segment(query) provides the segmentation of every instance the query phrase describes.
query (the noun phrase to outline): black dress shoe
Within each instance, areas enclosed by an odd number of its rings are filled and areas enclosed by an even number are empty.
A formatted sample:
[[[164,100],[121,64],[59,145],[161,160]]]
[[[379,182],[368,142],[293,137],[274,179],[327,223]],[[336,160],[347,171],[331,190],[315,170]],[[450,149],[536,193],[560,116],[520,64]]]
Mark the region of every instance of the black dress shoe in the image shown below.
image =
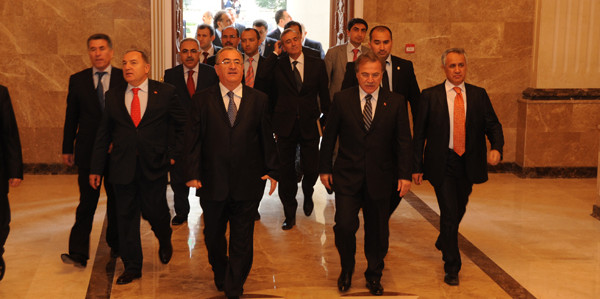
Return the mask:
[[[378,296],[383,295],[384,290],[379,280],[367,280],[366,286],[371,294],[374,295]]]
[[[345,271],[343,269],[338,279],[338,290],[341,292],[345,292],[349,290],[351,286],[352,275],[352,271]]]
[[[224,283],[221,281],[217,282],[215,279],[215,285],[218,291],[222,292],[223,290],[224,292]]]
[[[311,215],[312,212],[314,207],[314,203],[312,199],[312,197],[309,197],[304,199],[303,208],[304,213],[307,217]]]
[[[172,225],[180,225],[187,221],[187,215],[186,217],[179,215],[177,215],[173,217],[172,221]]]
[[[457,273],[446,273],[444,278],[444,282],[449,285],[454,286],[460,285],[459,284],[459,278]]]
[[[295,224],[295,219],[291,219],[291,220],[286,218],[284,222],[283,221],[282,229],[284,230],[288,230],[292,229]]]
[[[159,255],[160,261],[164,264],[168,264],[172,256],[173,250],[171,243],[169,239],[168,244],[166,241],[165,244],[161,244],[159,250]]]
[[[0,256],[0,282],[3,278],[5,273],[5,262],[2,256]]]
[[[139,272],[129,272],[125,271],[125,272],[121,274],[118,278],[116,282],[119,286],[120,285],[131,283],[134,279],[137,279],[141,277],[141,273]]]
[[[65,253],[66,254],[61,254],[61,260],[66,264],[72,264],[76,267],[81,268],[85,268],[87,264],[87,260],[74,255],[67,254]]]
[[[261,216],[259,212],[258,211],[257,209],[254,220],[257,221],[261,219]]]

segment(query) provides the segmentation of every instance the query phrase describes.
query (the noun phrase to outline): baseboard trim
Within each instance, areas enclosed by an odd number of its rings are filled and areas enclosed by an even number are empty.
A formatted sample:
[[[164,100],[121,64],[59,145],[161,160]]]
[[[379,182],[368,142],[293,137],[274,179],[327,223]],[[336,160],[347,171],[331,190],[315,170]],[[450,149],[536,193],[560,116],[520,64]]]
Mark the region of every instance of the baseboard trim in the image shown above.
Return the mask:
[[[24,173],[29,174],[50,174],[54,175],[63,174],[77,174],[78,172],[76,166],[70,167],[60,163],[24,163]]]

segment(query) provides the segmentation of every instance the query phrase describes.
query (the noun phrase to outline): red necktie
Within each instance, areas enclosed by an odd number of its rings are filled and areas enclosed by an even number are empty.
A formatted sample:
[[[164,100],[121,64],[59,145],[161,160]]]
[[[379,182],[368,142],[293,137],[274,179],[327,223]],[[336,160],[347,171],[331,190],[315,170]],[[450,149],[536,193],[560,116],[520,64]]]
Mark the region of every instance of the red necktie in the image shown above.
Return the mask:
[[[195,86],[194,82],[193,77],[194,70],[189,70],[188,72],[187,87],[190,97],[191,97],[194,95],[195,91]]]
[[[131,105],[131,117],[133,122],[136,127],[138,126],[141,120],[141,114],[140,101],[138,96],[138,92],[141,88],[133,88],[132,90],[134,95],[133,98]]]
[[[352,62],[353,60],[353,62],[357,59],[358,55],[359,49],[353,49],[352,51],[354,54]]]
[[[245,83],[247,86],[252,87],[254,86],[254,72],[252,64],[253,60],[252,56],[248,58],[249,62],[249,66],[247,72],[246,71]]]
[[[207,64],[207,59],[209,54],[208,52],[204,52],[202,53],[204,57],[203,62],[205,64]]]
[[[454,118],[453,122],[454,126],[453,130],[453,137],[454,151],[460,156],[464,155],[465,149],[465,111],[464,102],[463,98],[461,94],[461,89],[458,87],[454,87],[455,92],[457,93],[454,100]]]

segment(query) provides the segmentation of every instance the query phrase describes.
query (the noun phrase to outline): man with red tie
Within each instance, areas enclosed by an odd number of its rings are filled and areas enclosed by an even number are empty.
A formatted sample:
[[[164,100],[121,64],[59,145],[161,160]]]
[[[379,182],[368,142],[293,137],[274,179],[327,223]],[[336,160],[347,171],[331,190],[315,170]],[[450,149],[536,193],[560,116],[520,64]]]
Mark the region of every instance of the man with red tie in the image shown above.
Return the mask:
[[[424,179],[429,180],[435,191],[440,210],[440,233],[435,244],[436,248],[442,252],[445,274],[444,281],[449,285],[459,285],[458,274],[461,268],[461,259],[458,246],[458,231],[460,222],[464,215],[473,184],[483,183],[488,179],[486,162],[492,165],[498,164],[501,159],[504,142],[502,127],[495,113],[485,89],[464,82],[467,71],[467,61],[464,49],[452,48],[445,51],[442,56],[442,67],[447,78],[444,83],[423,90],[420,98],[417,116],[414,122],[414,151],[413,180],[418,186]],[[491,145],[491,151],[487,152],[486,136]]]
[[[200,24],[197,28],[196,38],[200,44],[200,55],[199,55],[201,63],[208,64],[208,58],[215,56],[217,52],[222,48],[214,44],[215,36],[215,32],[214,28],[210,25],[204,24]]]

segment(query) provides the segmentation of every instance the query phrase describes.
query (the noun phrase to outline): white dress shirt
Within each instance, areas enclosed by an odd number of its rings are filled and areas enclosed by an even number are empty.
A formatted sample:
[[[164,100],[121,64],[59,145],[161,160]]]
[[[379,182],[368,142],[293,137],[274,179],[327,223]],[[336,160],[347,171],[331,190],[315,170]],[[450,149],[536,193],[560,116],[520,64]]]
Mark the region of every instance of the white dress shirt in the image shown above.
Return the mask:
[[[148,100],[148,95],[149,89],[148,85],[148,81],[147,77],[144,82],[138,86],[133,86],[130,84],[128,84],[125,94],[125,104],[128,112],[131,116],[131,105],[133,98],[133,93],[132,89],[137,87],[141,89],[138,92],[138,96],[140,103],[140,119],[142,119],[144,115],[147,106]]]
[[[243,86],[241,83],[232,91],[234,94],[234,102],[238,111],[239,111],[240,106],[242,97]],[[229,103],[229,96],[227,95],[230,90],[229,90],[221,83],[219,83],[219,85],[226,111],[228,111]]]
[[[304,55],[305,54],[301,53],[297,60],[295,60],[299,62],[295,65],[298,70],[302,79],[303,82],[304,80]],[[294,67],[292,63],[294,61],[290,56],[290,62],[293,70]]]
[[[371,119],[373,119],[375,114],[377,105],[378,95],[380,88],[378,88],[370,95],[372,96],[371,103],[371,110],[372,112]],[[366,99],[365,98],[367,94],[359,85],[359,92],[361,108],[361,113],[364,113],[364,107],[366,103]]]
[[[98,84],[98,77],[97,72],[105,72],[107,73],[103,75],[102,80],[103,87],[105,94],[108,90],[110,86],[110,79],[112,68],[110,64],[105,70],[101,71],[94,67],[93,68],[93,77],[94,87],[97,88]]]

